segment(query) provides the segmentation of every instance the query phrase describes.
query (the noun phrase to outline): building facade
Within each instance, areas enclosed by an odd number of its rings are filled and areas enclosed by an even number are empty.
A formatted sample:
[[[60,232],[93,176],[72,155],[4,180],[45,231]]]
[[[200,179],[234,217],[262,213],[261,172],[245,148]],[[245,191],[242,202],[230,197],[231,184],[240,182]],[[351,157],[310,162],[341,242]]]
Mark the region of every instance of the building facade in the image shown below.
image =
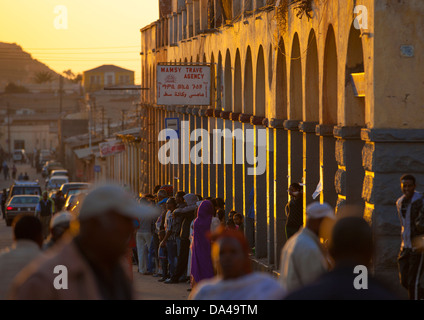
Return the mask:
[[[83,85],[85,93],[99,91],[104,89],[104,87],[108,87],[122,85],[134,85],[134,71],[128,70],[117,66],[111,65],[105,65],[83,72]]]
[[[419,182],[424,180],[424,143],[423,82],[420,78],[424,70],[423,51],[424,3],[418,0],[402,1],[387,0],[269,1],[260,0],[230,1],[204,0],[160,1],[160,19],[141,29],[142,87],[150,89],[141,93],[142,119],[140,145],[140,175],[139,192],[150,193],[157,184],[173,184],[175,189],[225,199],[227,211],[233,209],[246,215],[246,232],[258,262],[273,271],[278,268],[281,249],[285,242],[284,227],[285,217],[284,208],[288,200],[287,187],[294,182],[302,182],[304,186],[304,207],[314,200],[312,196],[319,184],[323,187],[318,199],[339,209],[346,205],[356,205],[372,225],[376,240],[376,252],[373,262],[373,272],[394,284],[398,284],[396,259],[400,245],[400,227],[394,202],[401,194],[399,179],[403,173],[413,173]],[[201,128],[211,132],[215,129],[243,130],[243,137],[223,136],[232,141],[232,150],[224,150],[219,142],[211,142],[211,158],[222,150],[223,160],[199,164],[160,164],[157,153],[164,142],[158,141],[159,132],[165,128],[165,118],[177,118],[188,123],[189,131]],[[180,105],[164,106],[156,104],[156,67],[158,63],[181,64],[207,64],[211,66],[211,102],[209,107]],[[264,174],[250,175],[246,172],[262,147],[266,149],[266,169]],[[198,142],[181,140],[179,144],[180,150],[191,149]],[[244,160],[240,164],[234,158],[237,150],[242,150]],[[259,132],[266,132],[266,146],[262,142]],[[248,130],[254,130],[253,138],[246,137]],[[253,206],[255,214],[249,217],[248,212]]]

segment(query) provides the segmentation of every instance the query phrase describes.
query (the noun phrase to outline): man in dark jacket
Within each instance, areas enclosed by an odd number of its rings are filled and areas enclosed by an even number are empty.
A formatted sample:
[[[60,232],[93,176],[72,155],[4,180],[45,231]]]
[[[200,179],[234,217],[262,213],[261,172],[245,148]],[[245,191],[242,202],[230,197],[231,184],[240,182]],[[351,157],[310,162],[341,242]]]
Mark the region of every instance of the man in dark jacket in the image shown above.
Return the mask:
[[[286,223],[286,238],[287,240],[292,236],[299,231],[299,228],[303,226],[303,203],[302,188],[299,183],[294,183],[290,185],[288,192],[291,198],[285,209],[287,218]]]
[[[418,222],[421,220],[423,207],[423,195],[415,191],[416,185],[415,177],[411,175],[403,175],[400,180],[403,196],[398,199],[396,203],[398,213],[401,225],[401,236],[402,240],[400,252],[398,258],[398,263],[400,279],[401,284],[408,290],[409,298],[413,300],[420,300],[424,298],[424,288],[419,280],[424,271],[424,256],[422,252],[422,246],[417,241],[418,237],[424,234],[424,229]]]
[[[172,278],[167,283],[176,283],[180,281],[185,281],[185,273],[188,262],[189,253],[190,249],[190,225],[192,221],[196,216],[197,206],[198,197],[194,194],[187,194],[183,197],[187,205],[185,207],[176,209],[173,213],[174,217],[182,219],[181,225],[180,240],[180,248],[178,257],[176,270]]]

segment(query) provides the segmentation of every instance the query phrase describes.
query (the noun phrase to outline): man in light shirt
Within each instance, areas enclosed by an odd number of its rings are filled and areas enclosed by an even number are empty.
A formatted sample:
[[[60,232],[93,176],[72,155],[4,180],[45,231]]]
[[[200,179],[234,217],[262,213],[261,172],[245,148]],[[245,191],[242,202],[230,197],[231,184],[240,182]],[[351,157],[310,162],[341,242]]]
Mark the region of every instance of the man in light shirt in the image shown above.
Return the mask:
[[[41,223],[38,218],[31,216],[19,216],[14,223],[13,228],[14,238],[14,242],[12,246],[1,253],[0,254],[0,300],[6,299],[10,285],[17,274],[23,269],[33,260],[41,254],[41,247],[43,242],[42,227]]]
[[[335,219],[334,210],[327,203],[321,204],[315,201],[306,208],[306,226],[290,238],[282,249],[280,269],[280,276],[279,280],[282,285],[289,293],[312,282],[329,269],[329,264],[325,250],[320,242],[319,234],[322,223],[327,219]]]

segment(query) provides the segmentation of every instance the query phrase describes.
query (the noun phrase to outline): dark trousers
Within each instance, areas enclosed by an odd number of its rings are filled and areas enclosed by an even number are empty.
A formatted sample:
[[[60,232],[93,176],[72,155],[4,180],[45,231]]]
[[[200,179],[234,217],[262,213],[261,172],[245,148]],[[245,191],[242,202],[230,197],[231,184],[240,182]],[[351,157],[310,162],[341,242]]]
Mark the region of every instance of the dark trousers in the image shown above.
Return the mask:
[[[424,287],[421,281],[421,277],[423,273],[424,267],[424,254],[421,252],[414,251],[411,249],[402,249],[398,257],[398,263],[400,279],[401,285],[408,290],[409,300],[420,300],[424,299]]]
[[[176,269],[174,274],[172,278],[173,281],[178,281],[185,273],[187,267],[189,254],[190,250],[190,240],[188,239],[181,238],[180,252],[178,256]]]
[[[158,272],[159,266],[158,254],[159,244],[159,239],[157,234],[153,232],[150,248],[148,248],[148,262],[147,271],[150,272]]]

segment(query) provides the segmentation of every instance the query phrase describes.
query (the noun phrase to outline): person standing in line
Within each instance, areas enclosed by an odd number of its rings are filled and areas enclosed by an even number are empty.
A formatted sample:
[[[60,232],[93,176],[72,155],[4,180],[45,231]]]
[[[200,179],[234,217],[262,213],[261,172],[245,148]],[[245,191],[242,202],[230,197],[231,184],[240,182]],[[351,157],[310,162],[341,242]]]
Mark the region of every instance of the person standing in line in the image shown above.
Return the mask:
[[[155,194],[156,196],[155,205],[159,211],[159,215],[157,219],[156,219],[152,228],[154,230],[153,233],[151,245],[148,256],[149,265],[150,265],[152,269],[154,264],[156,267],[156,272],[152,275],[155,277],[159,277],[163,271],[161,271],[161,265],[159,259],[159,246],[160,240],[159,236],[161,235],[163,223],[162,222],[163,215],[166,213],[166,209],[167,193],[165,190],[160,190],[160,186],[156,186],[154,190],[157,190]]]
[[[181,238],[180,250],[178,254],[176,270],[174,275],[168,283],[175,283],[185,281],[187,281],[187,277],[185,272],[187,268],[189,259],[190,251],[190,227],[193,220],[196,214],[198,197],[194,194],[185,194],[184,197],[185,207],[177,208],[173,213],[175,218],[182,220],[181,225],[179,237]]]
[[[287,217],[285,229],[286,233],[286,238],[287,240],[291,237],[300,230],[298,229],[303,226],[303,200],[302,187],[298,183],[294,183],[290,185],[288,192],[291,198],[289,202],[285,208],[286,217]]]
[[[202,280],[214,277],[214,272],[211,254],[211,241],[207,236],[210,231],[212,218],[215,211],[212,202],[207,200],[201,202],[197,212],[197,217],[193,223],[193,239],[192,246],[191,269],[192,287],[193,287]]]
[[[48,198],[48,194],[45,190],[42,195],[42,199],[39,202],[36,208],[36,214],[37,216],[40,220],[42,224],[43,230],[43,235],[44,239],[48,237],[49,232],[50,222],[54,211],[54,207],[53,202],[52,200]]]
[[[183,219],[181,216],[175,215],[175,212],[177,212],[177,210],[180,210],[186,207],[187,205],[184,199],[184,197],[186,193],[183,191],[178,191],[175,196],[176,204],[177,202],[177,207],[173,215],[175,227],[176,236],[177,252],[177,256],[181,255],[180,254],[181,246],[181,239],[180,235],[181,231],[181,227]]]
[[[177,256],[176,233],[176,224],[174,223],[175,219],[173,217],[173,211],[177,208],[177,204],[174,197],[170,197],[167,201],[167,212],[165,218],[165,235],[163,239],[160,244],[160,247],[166,247],[168,264],[169,264],[169,277],[164,281],[165,283],[170,282],[172,277],[174,276],[177,262]]]
[[[401,246],[398,258],[398,264],[400,280],[401,285],[408,290],[409,299],[414,300],[420,300],[424,298],[424,288],[420,281],[424,268],[424,256],[419,243],[415,240],[424,234],[424,229],[423,195],[416,191],[416,181],[414,176],[406,174],[400,178],[401,189],[403,194],[396,202],[397,210],[401,225]]]
[[[312,282],[325,272],[330,269],[326,250],[320,242],[320,229],[325,219],[335,219],[334,212],[330,205],[324,203],[314,202],[307,207],[306,212],[307,217],[306,226],[289,239],[284,246],[281,253],[280,274],[279,280],[282,285],[289,293]]]
[[[17,274],[27,266],[33,260],[40,256],[43,239],[41,222],[36,217],[30,216],[20,215],[13,221],[13,232],[14,242],[12,246],[0,253],[0,300],[6,299],[9,288]]]
[[[153,219],[149,217],[142,217],[139,221],[141,226],[137,229],[136,238],[136,242],[138,261],[138,272],[144,275],[151,275],[152,273],[148,268],[148,262],[146,259],[148,256],[146,250],[148,248],[150,248],[152,241],[152,232],[151,227]],[[151,205],[149,200],[146,198],[141,198],[139,202],[143,205],[147,206]]]
[[[233,217],[234,222],[235,226],[235,229],[239,231],[243,232],[244,228],[244,226],[243,221],[244,221],[243,217],[240,213],[236,213]]]

